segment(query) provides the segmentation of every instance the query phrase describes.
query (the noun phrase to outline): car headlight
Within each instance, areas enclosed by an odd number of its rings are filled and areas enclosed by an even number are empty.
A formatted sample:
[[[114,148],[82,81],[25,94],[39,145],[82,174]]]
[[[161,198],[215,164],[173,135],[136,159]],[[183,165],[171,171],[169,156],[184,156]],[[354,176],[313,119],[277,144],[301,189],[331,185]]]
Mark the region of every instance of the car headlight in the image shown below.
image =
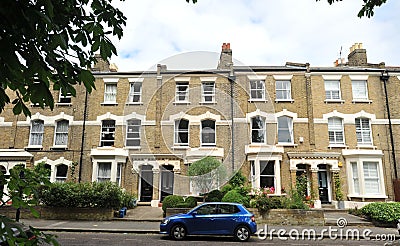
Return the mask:
[[[163,219],[161,223],[163,224],[167,224],[169,221],[169,219]]]

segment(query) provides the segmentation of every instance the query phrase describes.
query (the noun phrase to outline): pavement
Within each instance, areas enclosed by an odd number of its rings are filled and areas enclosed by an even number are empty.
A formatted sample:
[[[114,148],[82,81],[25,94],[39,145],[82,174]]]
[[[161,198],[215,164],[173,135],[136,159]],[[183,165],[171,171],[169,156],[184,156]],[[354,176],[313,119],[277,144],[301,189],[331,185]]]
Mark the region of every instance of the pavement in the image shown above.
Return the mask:
[[[127,215],[123,218],[116,218],[111,221],[74,221],[54,220],[32,219],[21,219],[22,222],[43,231],[85,232],[129,233],[159,234],[159,224],[163,217],[161,208],[156,208],[148,206],[139,206],[127,211]],[[366,232],[369,237],[373,238],[380,235],[395,235],[397,239],[400,239],[400,235],[396,228],[390,228],[376,227],[372,224],[359,217],[349,214],[344,210],[331,210],[325,212],[325,226],[286,226],[276,225],[258,224],[258,229],[272,235],[277,236],[278,230],[284,230],[283,236],[289,236],[289,231],[294,230],[300,231],[307,230],[314,230],[318,236],[325,237],[330,237],[329,230],[333,233],[342,233],[344,236],[348,232],[357,230],[361,236]]]

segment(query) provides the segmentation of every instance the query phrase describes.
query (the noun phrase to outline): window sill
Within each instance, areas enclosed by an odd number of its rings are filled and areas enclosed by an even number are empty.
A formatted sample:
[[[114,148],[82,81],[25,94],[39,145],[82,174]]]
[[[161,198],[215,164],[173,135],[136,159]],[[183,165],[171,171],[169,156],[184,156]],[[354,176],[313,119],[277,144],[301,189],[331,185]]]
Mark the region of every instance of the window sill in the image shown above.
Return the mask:
[[[211,144],[213,145],[209,144],[211,145],[202,145],[201,144],[200,149],[212,149],[216,148],[216,144]]]
[[[103,106],[116,106],[119,104],[115,102],[104,102],[100,104]]]
[[[264,102],[264,103],[269,101],[265,99],[250,99],[247,101],[251,103],[260,102]]]
[[[349,198],[353,198],[370,199],[387,199],[388,197],[388,196],[380,194],[373,195],[363,194],[365,195],[357,194],[349,194],[348,196]]]
[[[188,105],[192,104],[188,101],[176,101],[172,103],[175,105]]]
[[[26,147],[25,146],[25,150],[35,150],[39,151],[43,149],[43,146],[41,145],[30,145]]]
[[[131,150],[140,150],[141,148],[141,146],[125,146],[124,149]]]
[[[347,150],[348,146],[344,144],[329,144],[328,148],[332,149],[333,148],[346,148]]]
[[[328,103],[326,104],[331,103],[337,103],[344,104],[345,102],[345,100],[339,99],[327,99],[323,101],[325,102],[323,103]]]
[[[143,105],[143,102],[128,102],[124,105]]]
[[[288,103],[286,102],[294,103],[294,100],[292,99],[277,99],[276,98],[275,103]]]
[[[213,102],[201,102],[198,104],[205,105],[215,105],[218,103],[215,101],[211,101]]]
[[[54,150],[66,150],[69,148],[66,146],[53,146],[49,149]]]
[[[364,99],[356,99],[351,101],[353,102],[351,103],[367,103],[371,104],[373,101],[372,100]]]
[[[186,150],[191,148],[187,145],[187,146],[180,145],[182,146],[178,145],[176,145],[172,146],[172,149],[175,150]]]
[[[56,106],[63,107],[71,107],[72,105],[72,103],[56,103]]]

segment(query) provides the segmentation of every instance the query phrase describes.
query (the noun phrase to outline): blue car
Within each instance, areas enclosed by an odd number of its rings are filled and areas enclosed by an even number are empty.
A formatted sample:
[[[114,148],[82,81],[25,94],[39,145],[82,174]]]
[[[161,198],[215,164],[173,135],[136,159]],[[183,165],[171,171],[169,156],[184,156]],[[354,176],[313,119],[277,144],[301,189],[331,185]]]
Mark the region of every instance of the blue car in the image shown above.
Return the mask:
[[[211,202],[209,203],[204,203],[196,207],[185,214],[180,214],[174,215],[164,218],[160,225],[160,233],[168,235],[173,239],[178,240],[183,240],[188,235],[232,235],[239,241],[248,241],[252,233],[253,235],[257,230],[254,214],[250,213],[242,204],[235,203],[215,202]]]

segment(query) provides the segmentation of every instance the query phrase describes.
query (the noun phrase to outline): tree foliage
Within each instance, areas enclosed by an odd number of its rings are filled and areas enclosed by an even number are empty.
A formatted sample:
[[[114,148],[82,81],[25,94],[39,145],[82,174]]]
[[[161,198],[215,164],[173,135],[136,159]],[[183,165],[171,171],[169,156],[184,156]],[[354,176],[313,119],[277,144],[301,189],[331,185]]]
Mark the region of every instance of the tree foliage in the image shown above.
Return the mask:
[[[216,159],[212,157],[206,157],[191,164],[188,169],[188,175],[192,177],[190,178],[200,192],[204,194],[214,189],[218,188],[219,184],[225,177],[226,171],[224,167],[221,162]]]
[[[63,94],[70,93],[74,96],[77,95],[73,85],[83,83],[89,93],[94,87],[94,77],[88,69],[96,61],[95,53],[100,52],[101,57],[106,60],[118,52],[110,40],[110,36],[122,37],[124,27],[126,23],[126,18],[120,10],[111,6],[111,0],[27,0],[0,0],[0,114],[11,100],[6,93],[7,87],[16,93],[12,101],[14,114],[21,114],[30,115],[30,111],[25,104],[30,102],[43,108],[47,106],[52,110],[54,106],[54,100],[50,90],[62,90]]]
[[[373,16],[374,14],[374,9],[375,7],[379,7],[383,4],[387,2],[387,0],[363,0],[364,4],[363,3],[362,7],[358,13],[358,17],[362,17],[365,16],[369,18]],[[343,1],[341,0],[327,0],[329,4],[333,4],[334,2]],[[315,1],[319,1],[321,0],[317,0]]]

